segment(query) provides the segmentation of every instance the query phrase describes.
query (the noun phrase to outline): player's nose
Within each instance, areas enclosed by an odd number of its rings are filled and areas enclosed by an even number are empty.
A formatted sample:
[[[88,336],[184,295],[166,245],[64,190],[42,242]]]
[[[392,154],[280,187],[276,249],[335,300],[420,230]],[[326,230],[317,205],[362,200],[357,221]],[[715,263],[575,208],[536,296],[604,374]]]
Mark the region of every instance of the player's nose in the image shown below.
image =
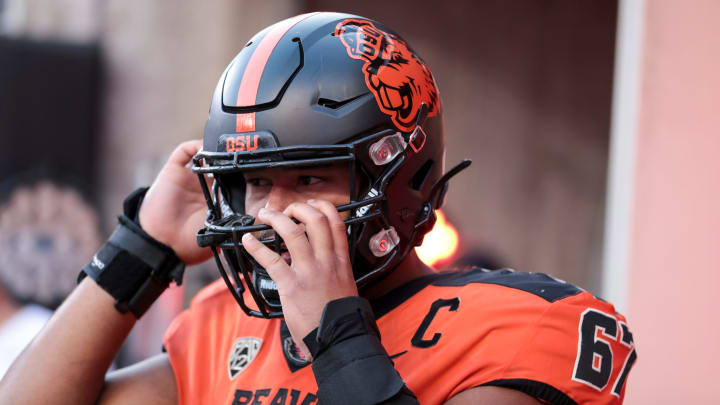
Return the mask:
[[[288,187],[286,187],[279,185],[274,185],[270,191],[266,203],[265,208],[283,212],[291,203],[302,200],[300,195]]]

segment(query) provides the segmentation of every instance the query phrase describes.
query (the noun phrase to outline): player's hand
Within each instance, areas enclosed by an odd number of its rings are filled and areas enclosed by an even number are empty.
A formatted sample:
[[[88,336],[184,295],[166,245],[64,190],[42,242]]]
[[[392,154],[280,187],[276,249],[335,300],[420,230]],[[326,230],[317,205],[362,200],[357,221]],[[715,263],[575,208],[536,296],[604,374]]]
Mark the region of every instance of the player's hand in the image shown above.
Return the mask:
[[[194,156],[202,146],[202,141],[198,140],[181,143],[173,152],[153,183],[145,197],[140,208],[139,219],[142,228],[151,236],[157,240],[171,247],[182,261],[188,265],[199,263],[211,257],[211,251],[207,248],[200,248],[196,241],[196,233],[203,225],[206,216],[207,206],[196,174],[192,173],[189,164]]]
[[[332,202],[320,200],[312,200],[305,203],[293,203],[282,212],[262,208],[258,214],[259,222],[270,225],[282,237],[291,257],[290,266],[281,256],[261,243],[250,233],[243,235],[242,241],[245,248],[268,273],[277,285],[285,320],[296,344],[309,358],[309,352],[302,339],[319,325],[323,309],[329,301],[344,297],[358,295],[349,257],[346,227]],[[297,219],[301,224],[296,224],[291,218]]]

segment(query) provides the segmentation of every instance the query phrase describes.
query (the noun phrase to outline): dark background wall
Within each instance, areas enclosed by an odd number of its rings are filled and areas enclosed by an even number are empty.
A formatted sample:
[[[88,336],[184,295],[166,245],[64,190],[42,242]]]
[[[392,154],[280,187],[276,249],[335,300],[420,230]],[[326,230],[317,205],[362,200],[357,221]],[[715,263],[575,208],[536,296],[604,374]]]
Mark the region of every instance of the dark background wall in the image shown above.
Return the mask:
[[[59,180],[71,182],[87,194],[96,186],[97,146],[99,142],[100,98],[101,83],[99,50],[96,44],[73,44],[55,41],[8,38],[0,38],[0,182],[12,179],[15,175],[41,170],[49,176],[63,177]]]
[[[599,287],[612,82],[617,2],[601,0],[514,1],[488,0],[390,2],[374,0],[341,4],[327,0],[306,0],[306,10],[348,11],[383,22],[402,34],[429,64],[439,85],[444,104],[448,167],[465,157],[472,157],[474,164],[452,182],[445,210],[450,221],[461,229],[463,253],[481,252],[495,256],[499,264],[520,270],[546,272],[596,291]]]

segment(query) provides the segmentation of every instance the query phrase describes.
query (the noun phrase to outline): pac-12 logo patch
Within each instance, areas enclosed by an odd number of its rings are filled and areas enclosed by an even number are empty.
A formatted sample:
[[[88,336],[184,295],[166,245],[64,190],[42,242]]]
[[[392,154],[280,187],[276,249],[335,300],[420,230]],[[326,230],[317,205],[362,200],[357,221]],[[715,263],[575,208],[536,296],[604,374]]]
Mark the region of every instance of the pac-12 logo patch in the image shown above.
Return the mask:
[[[254,337],[241,337],[236,340],[231,349],[229,357],[228,366],[229,378],[232,380],[249,366],[256,357],[262,345],[262,339]]]

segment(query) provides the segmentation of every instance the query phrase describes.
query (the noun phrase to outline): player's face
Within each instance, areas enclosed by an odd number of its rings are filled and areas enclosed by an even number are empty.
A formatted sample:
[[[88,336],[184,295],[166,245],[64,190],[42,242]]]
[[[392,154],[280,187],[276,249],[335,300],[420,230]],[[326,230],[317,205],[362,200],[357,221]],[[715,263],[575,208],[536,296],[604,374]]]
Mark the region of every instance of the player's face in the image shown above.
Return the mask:
[[[295,202],[300,202],[304,203],[311,199],[328,201],[337,206],[349,203],[349,174],[346,165],[331,165],[308,168],[294,169],[281,168],[252,171],[243,173],[246,184],[246,198],[245,205],[247,214],[251,215],[256,217],[260,208],[267,208],[282,212],[286,207]]]
[[[333,165],[299,169],[270,169],[247,172],[243,173],[246,184],[246,213],[255,217],[261,208],[267,208],[282,212],[292,203],[305,203],[309,200],[325,200],[337,206],[349,203],[349,174],[346,165]],[[260,240],[272,239],[274,235],[273,231],[268,230],[254,234]],[[292,259],[287,251],[283,251],[282,256],[289,265]],[[349,214],[345,212],[340,215],[344,220]]]

